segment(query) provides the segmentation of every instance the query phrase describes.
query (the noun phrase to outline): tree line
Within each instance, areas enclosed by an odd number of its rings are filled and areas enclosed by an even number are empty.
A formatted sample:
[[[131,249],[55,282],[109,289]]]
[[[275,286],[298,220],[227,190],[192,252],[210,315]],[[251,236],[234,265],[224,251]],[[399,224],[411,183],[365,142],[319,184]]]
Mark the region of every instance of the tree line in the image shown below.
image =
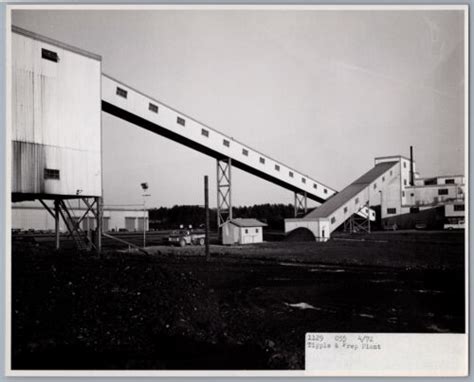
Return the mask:
[[[182,225],[185,227],[191,225],[196,228],[205,225],[205,211],[204,207],[197,205],[176,205],[170,208],[164,207],[149,209],[150,229],[169,229],[178,228]],[[259,204],[261,205],[233,207],[233,218],[254,218],[266,223],[269,228],[282,230],[284,227],[284,219],[294,217],[294,206],[290,204]],[[210,225],[211,229],[215,229],[217,225],[217,212],[215,208],[210,210]]]

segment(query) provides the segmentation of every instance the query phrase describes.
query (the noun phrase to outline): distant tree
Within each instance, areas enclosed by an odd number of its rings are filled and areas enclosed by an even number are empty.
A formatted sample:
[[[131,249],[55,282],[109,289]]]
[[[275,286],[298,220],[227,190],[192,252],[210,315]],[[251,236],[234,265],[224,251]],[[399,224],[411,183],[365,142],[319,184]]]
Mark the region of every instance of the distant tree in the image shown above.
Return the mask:
[[[153,229],[171,229],[179,227],[180,225],[198,227],[205,223],[205,212],[203,207],[198,205],[176,205],[170,208],[164,207],[153,208],[149,210],[150,226]],[[294,217],[294,207],[290,204],[261,204],[250,206],[239,206],[233,208],[233,217],[238,218],[255,218],[267,223],[269,228],[281,230],[284,228],[284,219]],[[210,220],[211,228],[215,229],[217,222],[216,209],[211,209],[210,214]]]

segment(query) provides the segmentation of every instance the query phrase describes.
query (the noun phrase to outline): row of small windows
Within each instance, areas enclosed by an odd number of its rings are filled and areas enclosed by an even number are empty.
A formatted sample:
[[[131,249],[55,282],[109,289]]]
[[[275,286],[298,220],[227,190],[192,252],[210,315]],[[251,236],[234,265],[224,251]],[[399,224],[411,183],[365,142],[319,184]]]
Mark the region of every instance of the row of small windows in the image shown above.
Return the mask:
[[[255,233],[259,233],[259,229],[257,228],[255,228]],[[245,233],[248,234],[249,233],[249,229],[245,229]]]
[[[122,88],[118,87],[116,87],[116,95],[117,95],[123,98],[127,99],[128,95],[128,91]],[[154,113],[158,113],[159,109],[158,105],[151,103],[149,103],[148,108],[148,110]],[[186,122],[187,121],[183,118],[178,116],[176,122],[180,125],[185,126]]]
[[[128,95],[128,91],[120,87],[116,87],[116,94],[126,99]],[[149,103],[149,110],[155,113],[158,113],[159,109],[157,105]],[[177,117],[177,124],[185,126],[185,119],[181,117]],[[209,138],[209,131],[205,129],[201,129],[201,135]],[[223,139],[223,145],[230,148],[230,141],[226,139]],[[247,156],[249,155],[249,151],[246,149],[242,149],[242,155]],[[260,163],[265,164],[265,158],[261,157],[259,159]],[[280,172],[280,166],[275,163],[275,170]],[[291,171],[289,171],[289,175],[292,179],[294,177],[294,173]],[[306,178],[302,177],[301,179],[302,183],[306,184]],[[313,183],[313,188],[316,189],[317,185]],[[324,193],[327,194],[327,189],[324,189]]]

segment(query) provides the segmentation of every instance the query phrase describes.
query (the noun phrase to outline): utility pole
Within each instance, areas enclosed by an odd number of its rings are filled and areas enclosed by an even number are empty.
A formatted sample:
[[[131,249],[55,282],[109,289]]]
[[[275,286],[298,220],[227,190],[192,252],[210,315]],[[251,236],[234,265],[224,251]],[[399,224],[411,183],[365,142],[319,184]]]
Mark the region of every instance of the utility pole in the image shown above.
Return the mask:
[[[204,187],[205,209],[205,249],[206,261],[210,261],[209,240],[209,200],[208,179],[208,175],[204,176]]]

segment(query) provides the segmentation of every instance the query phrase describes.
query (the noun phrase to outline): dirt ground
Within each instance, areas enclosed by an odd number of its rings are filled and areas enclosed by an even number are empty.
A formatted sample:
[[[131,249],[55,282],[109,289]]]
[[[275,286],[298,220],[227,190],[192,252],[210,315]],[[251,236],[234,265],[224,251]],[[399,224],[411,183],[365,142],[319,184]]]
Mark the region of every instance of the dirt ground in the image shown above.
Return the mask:
[[[14,242],[12,265],[12,369],[304,369],[304,336],[306,332],[464,332],[464,239],[461,233],[404,232],[380,233],[368,236],[338,235],[328,243],[302,243],[272,242],[259,245],[234,247],[211,246],[212,260],[206,263],[202,247],[175,248],[164,246],[148,247],[149,255],[111,250],[99,258],[69,250],[57,253],[46,246],[27,242]]]

